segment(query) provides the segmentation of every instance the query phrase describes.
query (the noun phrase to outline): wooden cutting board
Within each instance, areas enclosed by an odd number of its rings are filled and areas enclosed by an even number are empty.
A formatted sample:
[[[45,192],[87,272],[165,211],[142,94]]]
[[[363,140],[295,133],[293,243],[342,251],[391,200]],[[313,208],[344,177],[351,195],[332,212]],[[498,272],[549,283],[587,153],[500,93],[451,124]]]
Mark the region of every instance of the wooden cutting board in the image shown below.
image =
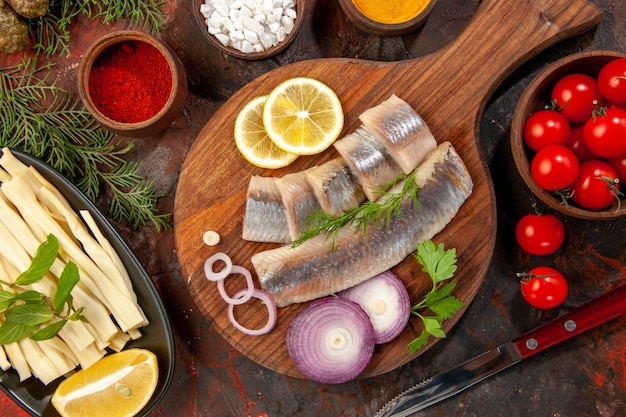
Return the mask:
[[[347,59],[317,59],[286,65],[261,76],[245,86],[230,98],[214,115],[199,134],[183,166],[177,190],[174,212],[174,229],[179,261],[190,292],[198,307],[225,339],[244,354],[265,367],[291,376],[302,377],[291,361],[285,346],[285,333],[291,319],[303,306],[295,305],[279,310],[278,325],[270,334],[258,337],[246,336],[234,329],[227,319],[227,306],[218,294],[215,284],[204,279],[203,262],[216,251],[223,251],[232,257],[234,263],[251,269],[250,256],[275,245],[246,242],[241,239],[247,185],[251,175],[279,176],[320,164],[338,155],[332,148],[317,156],[301,157],[289,167],[271,171],[255,168],[244,160],[233,143],[234,120],[244,104],[258,95],[267,94],[282,81],[295,76],[309,76],[320,80],[336,91],[344,107],[345,117],[344,135],[358,127],[358,114],[395,94],[407,101],[424,119],[439,142],[451,141],[466,164],[474,182],[474,191],[455,218],[434,240],[457,249],[458,262],[456,295],[468,306],[478,291],[490,262],[496,235],[496,216],[495,197],[489,174],[478,143],[480,116],[492,92],[517,67],[539,51],[561,40],[592,28],[602,20],[602,12],[587,0],[483,0],[466,30],[452,43],[433,54],[401,62],[387,63]],[[435,339],[415,355],[409,355],[405,346],[422,331],[421,321],[413,318],[398,340],[376,348],[374,357],[362,377],[377,375],[395,369],[431,347]],[[420,272],[415,260],[410,256],[393,270],[404,280],[414,302],[419,300],[430,287],[430,279]],[[250,326],[261,327],[267,318],[263,308],[251,304],[236,309],[237,318]],[[203,245],[202,236],[207,229],[219,232],[222,241],[215,248]],[[462,316],[464,309],[445,322],[443,330],[448,331]],[[231,295],[245,284],[236,277],[227,288]]]

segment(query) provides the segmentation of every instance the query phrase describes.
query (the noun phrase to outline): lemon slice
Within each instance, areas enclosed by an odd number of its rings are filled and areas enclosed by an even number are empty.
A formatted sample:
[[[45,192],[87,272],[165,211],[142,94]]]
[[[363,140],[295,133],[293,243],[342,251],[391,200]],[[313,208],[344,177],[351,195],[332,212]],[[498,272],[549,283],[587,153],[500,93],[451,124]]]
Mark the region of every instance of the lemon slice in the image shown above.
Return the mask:
[[[306,77],[297,77],[285,81],[279,85],[268,95],[263,112],[263,122],[269,138],[280,148],[288,152],[303,155],[310,155],[320,153],[331,145],[338,137],[343,129],[344,117],[341,103],[335,92],[325,84],[317,80]]]
[[[51,400],[53,405],[62,417],[127,417],[136,415],[147,403],[155,391],[158,379],[157,357],[151,352],[143,349],[133,348],[106,356],[90,367],[79,371],[62,382],[55,391]]]
[[[256,166],[269,169],[274,169],[283,167],[288,165],[296,159],[298,155],[287,152],[276,146],[269,138],[265,129],[262,118],[263,108],[266,102],[267,96],[261,96],[255,98],[245,105],[238,115],[235,122],[234,135],[235,143],[238,149],[245,159]]]

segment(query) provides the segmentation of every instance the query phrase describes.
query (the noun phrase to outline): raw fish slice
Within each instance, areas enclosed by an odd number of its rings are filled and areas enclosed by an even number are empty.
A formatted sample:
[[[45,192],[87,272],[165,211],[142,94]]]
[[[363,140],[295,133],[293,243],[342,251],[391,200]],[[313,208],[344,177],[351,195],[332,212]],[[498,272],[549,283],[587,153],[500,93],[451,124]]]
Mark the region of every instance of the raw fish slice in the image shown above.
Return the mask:
[[[380,141],[373,138],[375,134],[364,126],[360,126],[354,132],[335,142],[334,145],[337,151],[349,165],[352,172],[358,179],[369,201],[375,201],[381,195],[376,191],[387,183],[403,173],[402,169],[395,161]]]
[[[424,121],[409,104],[399,98],[394,94],[384,102],[363,112],[359,117],[364,126],[377,133],[376,138],[382,138],[382,143],[402,169],[405,174],[412,172],[426,156],[437,146],[437,142]]]
[[[328,213],[335,215],[341,214],[346,210],[357,206],[364,201],[365,197],[364,191],[352,173],[348,165],[343,158],[336,158],[321,165],[310,169],[306,174],[307,179],[312,188],[317,199],[322,209]]]
[[[305,221],[308,216],[322,209],[318,201],[313,190],[306,177],[308,170],[295,173],[288,174],[276,180],[282,197],[282,201],[286,211],[287,222],[290,236],[292,241],[298,239],[301,233],[305,228]]]
[[[436,148],[416,170],[416,181],[419,187],[419,205],[414,204],[408,197],[403,201],[400,215],[392,217],[388,225],[384,222],[370,225],[366,237],[349,225],[345,226],[339,231],[333,250],[329,237],[319,235],[294,248],[287,246],[257,253],[251,259],[262,287],[273,296],[278,306],[283,307],[293,303],[304,302],[331,294],[353,286],[396,265],[416,249],[416,244],[432,238],[450,222],[471,193],[474,184],[465,165],[449,142],[444,142]],[[398,192],[403,184],[399,183],[390,192]]]
[[[247,192],[247,196],[246,209],[243,222],[243,229],[242,238],[245,240],[258,242],[289,243],[292,241],[290,237],[285,207],[275,178],[271,177],[264,177],[253,175],[250,180]]]

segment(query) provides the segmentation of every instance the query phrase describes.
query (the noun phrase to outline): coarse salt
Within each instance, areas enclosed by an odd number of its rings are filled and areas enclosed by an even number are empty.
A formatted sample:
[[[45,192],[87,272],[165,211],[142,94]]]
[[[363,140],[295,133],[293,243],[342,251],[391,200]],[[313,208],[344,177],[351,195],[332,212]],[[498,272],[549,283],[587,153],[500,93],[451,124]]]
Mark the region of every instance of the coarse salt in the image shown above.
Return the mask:
[[[287,34],[292,33],[297,15],[295,0],[206,0],[200,7],[200,11],[204,18],[209,33],[217,38],[224,46],[231,47],[245,53],[260,52],[275,46],[284,40]]]

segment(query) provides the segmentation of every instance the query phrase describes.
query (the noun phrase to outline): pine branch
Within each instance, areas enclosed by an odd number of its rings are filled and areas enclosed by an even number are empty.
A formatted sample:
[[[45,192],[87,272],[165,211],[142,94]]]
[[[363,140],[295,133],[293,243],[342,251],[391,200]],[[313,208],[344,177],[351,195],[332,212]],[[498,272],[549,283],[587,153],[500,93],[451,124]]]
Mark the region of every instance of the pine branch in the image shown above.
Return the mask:
[[[116,221],[126,220],[135,228],[151,219],[157,230],[170,227],[170,214],[158,214],[156,204],[159,197],[154,188],[154,182],[143,178],[139,173],[141,165],[121,158],[132,149],[132,143],[125,146],[112,141],[113,135],[101,129],[91,115],[73,95],[53,84],[46,84],[53,63],[37,67],[31,58],[20,65],[0,70],[0,116],[1,128],[0,145],[22,150],[44,160],[76,185],[93,202],[99,195],[102,183],[106,184],[114,195],[108,211]]]

